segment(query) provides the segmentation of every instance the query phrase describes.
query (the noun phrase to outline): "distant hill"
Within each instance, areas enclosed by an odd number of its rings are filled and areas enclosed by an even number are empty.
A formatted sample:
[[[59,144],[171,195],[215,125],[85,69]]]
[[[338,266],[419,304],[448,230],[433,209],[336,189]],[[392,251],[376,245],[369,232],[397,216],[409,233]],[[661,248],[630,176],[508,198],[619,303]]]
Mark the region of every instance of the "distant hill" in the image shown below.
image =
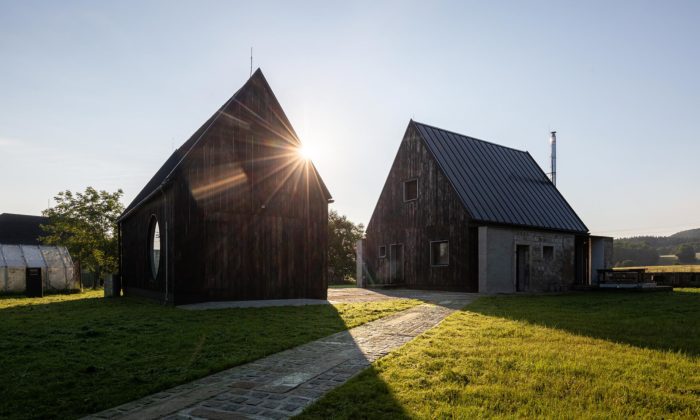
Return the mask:
[[[698,229],[692,229],[679,232],[676,233],[669,236],[669,238],[680,239],[695,241],[700,241],[700,228],[696,228]]]
[[[615,266],[655,265],[659,264],[659,255],[675,255],[679,247],[687,244],[694,248],[695,252],[700,252],[700,228],[682,231],[668,236],[641,236],[615,239],[614,244],[614,254],[613,258]]]

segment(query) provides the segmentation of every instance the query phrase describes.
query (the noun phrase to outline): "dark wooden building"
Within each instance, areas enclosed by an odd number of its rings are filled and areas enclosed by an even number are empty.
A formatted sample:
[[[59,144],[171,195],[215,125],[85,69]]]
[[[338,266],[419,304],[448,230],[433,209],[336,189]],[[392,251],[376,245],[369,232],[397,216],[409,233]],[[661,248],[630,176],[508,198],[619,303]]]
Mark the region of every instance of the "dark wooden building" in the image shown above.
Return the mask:
[[[368,226],[362,249],[365,269],[364,284],[429,289],[454,290],[476,292],[552,291],[565,290],[577,283],[585,284],[590,281],[590,242],[587,227],[528,153],[411,121],[407,129]]]
[[[179,148],[169,158],[127,208],[120,218],[120,263],[123,289],[126,295],[148,296],[173,304],[218,300],[279,299],[286,298],[325,298],[327,291],[327,217],[330,195],[312,163],[299,154],[301,143],[261,71],[257,70],[246,83]]]

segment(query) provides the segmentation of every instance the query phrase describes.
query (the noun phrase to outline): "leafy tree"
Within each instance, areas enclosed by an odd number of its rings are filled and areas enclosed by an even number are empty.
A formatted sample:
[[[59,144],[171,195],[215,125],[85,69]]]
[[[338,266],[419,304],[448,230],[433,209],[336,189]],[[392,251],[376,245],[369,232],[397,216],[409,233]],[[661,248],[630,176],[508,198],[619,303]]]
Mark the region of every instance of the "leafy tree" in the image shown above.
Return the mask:
[[[354,277],[356,260],[355,247],[356,241],[364,237],[364,226],[361,224],[355,224],[343,215],[339,215],[335,210],[331,210],[329,214],[329,222],[328,226],[329,238],[329,250],[328,254],[329,262],[329,274],[331,283],[338,283]]]
[[[676,253],[677,258],[681,262],[690,263],[695,262],[696,257],[695,256],[695,250],[692,245],[688,244],[683,244],[678,247]]]
[[[81,268],[95,273],[97,279],[92,287],[97,287],[104,274],[115,272],[118,267],[118,241],[116,233],[116,220],[124,209],[120,201],[124,191],[120,189],[113,193],[105,191],[98,191],[92,187],[87,187],[84,193],[78,192],[74,193],[68,190],[60,192],[54,198],[56,205],[43,211],[43,215],[49,217],[49,223],[41,227],[47,235],[40,238],[43,243],[49,245],[61,245],[66,246],[72,256],[80,262]]]

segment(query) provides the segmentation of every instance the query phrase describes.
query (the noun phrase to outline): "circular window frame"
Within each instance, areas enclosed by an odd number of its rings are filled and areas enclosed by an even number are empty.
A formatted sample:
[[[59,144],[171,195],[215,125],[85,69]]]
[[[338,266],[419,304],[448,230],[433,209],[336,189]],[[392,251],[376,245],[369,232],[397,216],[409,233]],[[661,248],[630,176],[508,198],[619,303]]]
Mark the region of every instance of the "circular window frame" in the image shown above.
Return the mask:
[[[158,263],[156,266],[154,257],[155,231],[157,227],[160,234],[160,225],[157,217],[153,214],[150,219],[148,233],[147,249],[148,257],[148,263],[149,267],[150,277],[153,281],[157,280],[161,270],[161,266],[163,262],[163,257],[162,252],[159,258]],[[159,238],[160,248],[162,251],[162,243],[161,238]]]

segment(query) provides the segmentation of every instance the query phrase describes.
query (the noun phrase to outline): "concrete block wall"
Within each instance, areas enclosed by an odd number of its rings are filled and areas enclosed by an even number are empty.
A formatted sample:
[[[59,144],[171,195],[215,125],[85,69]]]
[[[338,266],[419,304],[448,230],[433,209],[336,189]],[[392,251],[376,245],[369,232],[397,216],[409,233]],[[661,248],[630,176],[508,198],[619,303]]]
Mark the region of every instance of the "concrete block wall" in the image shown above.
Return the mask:
[[[483,293],[514,293],[516,289],[516,251],[518,245],[529,245],[530,272],[529,285],[525,292],[554,292],[568,290],[575,284],[575,236],[571,234],[500,227],[480,226],[479,231],[479,291]],[[543,254],[544,246],[550,246],[554,249],[552,258],[548,261]]]

